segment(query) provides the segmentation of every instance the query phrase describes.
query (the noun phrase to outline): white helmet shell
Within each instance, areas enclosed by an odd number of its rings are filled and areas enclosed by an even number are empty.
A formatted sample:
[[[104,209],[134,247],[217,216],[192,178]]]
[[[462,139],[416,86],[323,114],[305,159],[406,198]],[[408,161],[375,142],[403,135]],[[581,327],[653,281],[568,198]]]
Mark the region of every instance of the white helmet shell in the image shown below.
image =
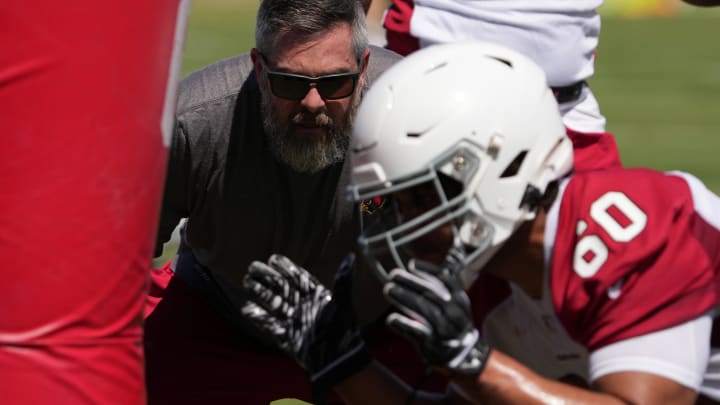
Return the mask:
[[[452,177],[462,178],[465,212],[472,212],[492,228],[491,239],[468,265],[476,272],[519,225],[535,216],[535,207],[525,203],[529,190],[541,195],[549,183],[566,175],[572,169],[572,148],[561,119],[557,104],[542,69],[528,58],[502,46],[479,42],[461,42],[431,46],[412,54],[389,69],[371,86],[360,105],[354,125],[351,157],[353,167],[351,193],[355,199],[361,201],[369,196],[368,191],[395,187],[400,183],[434,169]],[[454,159],[470,157],[478,164],[470,167],[471,173],[452,173],[461,169],[455,164],[442,163],[444,158]],[[468,239],[467,230],[459,232],[461,237]]]

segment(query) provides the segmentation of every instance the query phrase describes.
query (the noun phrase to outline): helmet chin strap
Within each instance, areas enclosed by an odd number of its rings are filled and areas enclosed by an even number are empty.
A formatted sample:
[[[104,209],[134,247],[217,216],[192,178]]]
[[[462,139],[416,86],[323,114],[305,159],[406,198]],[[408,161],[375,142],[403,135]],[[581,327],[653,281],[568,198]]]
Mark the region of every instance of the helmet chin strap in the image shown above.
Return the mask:
[[[523,197],[520,203],[520,207],[526,206],[529,212],[533,212],[537,209],[541,202],[543,196],[543,192],[536,187],[529,183],[526,187]]]

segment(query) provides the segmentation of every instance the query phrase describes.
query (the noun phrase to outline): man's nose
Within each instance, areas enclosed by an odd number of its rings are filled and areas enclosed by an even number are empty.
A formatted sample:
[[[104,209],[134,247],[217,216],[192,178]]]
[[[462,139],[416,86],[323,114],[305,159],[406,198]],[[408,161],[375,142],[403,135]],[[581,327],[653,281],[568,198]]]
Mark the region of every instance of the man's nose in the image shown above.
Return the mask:
[[[325,100],[321,96],[315,86],[311,86],[309,90],[301,101],[301,105],[309,111],[313,112],[321,110],[325,107]]]

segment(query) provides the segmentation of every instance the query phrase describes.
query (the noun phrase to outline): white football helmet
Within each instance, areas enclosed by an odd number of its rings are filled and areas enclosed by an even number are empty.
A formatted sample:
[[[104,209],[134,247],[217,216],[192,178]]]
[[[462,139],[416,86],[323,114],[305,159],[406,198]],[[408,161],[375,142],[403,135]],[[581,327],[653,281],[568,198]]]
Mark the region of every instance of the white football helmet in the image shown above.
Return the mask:
[[[568,174],[572,167],[572,145],[566,134],[555,99],[541,68],[525,56],[501,46],[479,42],[463,42],[430,46],[412,54],[389,69],[370,87],[359,108],[353,129],[351,198],[362,206],[364,227],[359,243],[361,251],[384,279],[393,267],[407,268],[407,262],[419,249],[428,250],[420,241],[440,228],[452,230],[451,242],[443,246],[431,245],[433,249],[445,250],[442,255],[464,265],[463,276],[467,285],[521,223],[534,218],[539,201],[549,183]],[[398,205],[398,193],[404,191],[428,204],[427,191],[432,190],[434,207],[423,207],[421,214],[409,215]],[[412,244],[421,244],[413,251]]]

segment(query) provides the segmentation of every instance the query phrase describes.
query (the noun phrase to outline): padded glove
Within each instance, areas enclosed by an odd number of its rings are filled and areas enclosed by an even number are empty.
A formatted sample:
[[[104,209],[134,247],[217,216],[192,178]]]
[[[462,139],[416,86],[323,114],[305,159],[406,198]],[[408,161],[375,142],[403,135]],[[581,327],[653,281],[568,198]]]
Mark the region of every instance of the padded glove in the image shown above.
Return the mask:
[[[355,256],[348,256],[337,272],[332,293],[321,284],[313,275],[284,256],[272,255],[267,263],[253,262],[244,280],[244,287],[249,299],[242,309],[243,315],[251,324],[275,343],[280,348],[295,358],[308,372],[312,387],[313,399],[316,404],[324,403],[333,386],[363,369],[372,359],[357,328],[352,303],[352,270]]]
[[[387,319],[388,326],[412,340],[425,359],[431,366],[466,375],[477,375],[481,373],[489,357],[490,347],[480,336],[478,331],[473,325],[469,299],[464,289],[460,275],[455,266],[440,267],[426,262],[411,260],[408,266],[409,270],[395,269],[390,274],[390,280],[385,286],[383,291],[386,297],[399,311],[391,313]]]

